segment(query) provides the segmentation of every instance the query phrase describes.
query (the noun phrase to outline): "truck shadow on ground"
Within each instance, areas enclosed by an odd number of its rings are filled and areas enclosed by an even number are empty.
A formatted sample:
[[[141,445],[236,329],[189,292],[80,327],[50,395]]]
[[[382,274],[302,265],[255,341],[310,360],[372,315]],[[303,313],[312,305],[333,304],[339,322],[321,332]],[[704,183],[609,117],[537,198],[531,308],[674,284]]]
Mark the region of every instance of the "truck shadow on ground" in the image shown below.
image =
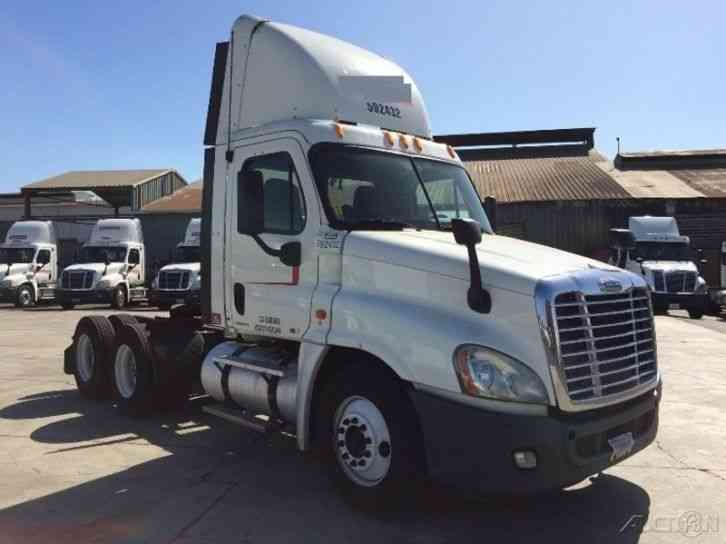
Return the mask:
[[[645,489],[617,477],[602,475],[586,486],[556,494],[525,499],[488,498],[474,500],[437,486],[431,486],[407,509],[395,512],[360,513],[346,505],[328,482],[325,467],[297,453],[292,437],[258,435],[215,419],[201,412],[202,399],[192,400],[185,410],[140,421],[122,417],[110,403],[100,404],[84,400],[73,390],[62,390],[27,396],[0,410],[0,420],[44,420],[30,435],[32,440],[52,447],[41,456],[46,465],[61,463],[69,475],[67,481],[82,481],[84,472],[94,479],[79,484],[59,485],[60,491],[0,510],[0,533],[5,542],[290,542],[443,542],[447,541],[636,542],[640,535],[637,527],[620,530],[635,513],[643,526],[651,501]],[[114,466],[104,471],[104,459]],[[58,479],[56,468],[47,477]],[[32,469],[44,477],[42,467]]]

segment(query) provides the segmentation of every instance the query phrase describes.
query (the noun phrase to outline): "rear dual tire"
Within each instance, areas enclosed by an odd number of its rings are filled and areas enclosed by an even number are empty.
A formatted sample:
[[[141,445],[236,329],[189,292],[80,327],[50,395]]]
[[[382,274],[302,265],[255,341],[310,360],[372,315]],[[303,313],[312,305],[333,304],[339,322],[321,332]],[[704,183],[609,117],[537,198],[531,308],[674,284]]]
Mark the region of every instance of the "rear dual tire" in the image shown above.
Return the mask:
[[[113,327],[107,318],[100,316],[88,316],[82,318],[77,325],[74,337],[73,350],[74,376],[79,392],[83,397],[94,400],[103,400],[109,398],[111,393],[111,381],[108,371],[108,363],[114,352],[115,344]]]
[[[153,353],[145,328],[137,323],[127,323],[117,331],[117,345],[113,361],[113,376],[114,394],[119,410],[126,415],[134,417],[141,417],[149,415],[154,407]]]

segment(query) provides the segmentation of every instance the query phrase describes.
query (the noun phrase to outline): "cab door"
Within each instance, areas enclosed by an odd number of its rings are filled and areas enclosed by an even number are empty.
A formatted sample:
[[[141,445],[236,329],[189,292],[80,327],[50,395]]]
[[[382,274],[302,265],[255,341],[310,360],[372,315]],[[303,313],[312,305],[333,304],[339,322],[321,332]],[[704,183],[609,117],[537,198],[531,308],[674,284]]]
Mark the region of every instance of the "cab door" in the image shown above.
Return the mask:
[[[225,256],[225,308],[228,323],[239,334],[300,339],[309,326],[311,301],[317,282],[317,256],[314,252],[315,238],[320,225],[320,212],[314,184],[303,152],[299,144],[291,138],[283,138],[236,148],[234,162],[228,166],[227,187],[227,210]],[[255,179],[261,192],[255,211],[261,213],[259,232],[251,236],[246,229],[245,202],[245,180]],[[300,253],[295,265],[285,264],[279,254],[287,243],[287,248],[299,246]]]
[[[46,286],[52,281],[54,281],[52,266],[51,264],[53,256],[50,249],[40,249],[37,253],[33,266],[35,267],[35,275],[34,275],[36,283],[40,286]]]

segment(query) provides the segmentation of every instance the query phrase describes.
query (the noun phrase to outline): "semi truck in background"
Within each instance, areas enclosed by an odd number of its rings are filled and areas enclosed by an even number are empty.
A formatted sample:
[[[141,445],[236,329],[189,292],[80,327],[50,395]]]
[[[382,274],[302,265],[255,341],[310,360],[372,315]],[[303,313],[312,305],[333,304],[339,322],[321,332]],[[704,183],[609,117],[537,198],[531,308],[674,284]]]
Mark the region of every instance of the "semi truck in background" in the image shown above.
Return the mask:
[[[56,292],[57,301],[65,309],[70,309],[79,304],[106,303],[117,309],[121,309],[131,302],[146,300],[145,275],[145,249],[140,219],[118,218],[100,219],[94,226],[89,240],[82,245],[74,263],[63,270]]]
[[[691,318],[700,319],[708,309],[710,301],[708,288],[706,282],[699,272],[699,267],[694,261],[694,252],[691,247],[689,237],[681,235],[675,217],[635,216],[629,218],[628,229],[611,229],[611,254],[610,263],[640,275],[646,280],[650,288],[654,310],[658,313],[664,313],[669,309],[686,309]]]
[[[161,268],[152,283],[149,296],[149,301],[152,306],[156,306],[163,310],[167,310],[176,305],[198,305],[201,284],[200,267],[200,248],[201,218],[193,218],[188,223],[183,241],[178,244],[173,255],[172,263]]]
[[[57,240],[54,226],[51,221],[17,221],[11,226],[6,235],[4,243],[0,247],[0,301],[11,302],[22,308],[31,306],[42,301],[52,301],[55,296],[55,286],[58,274]]]
[[[468,173],[452,148],[433,141],[423,98],[410,76],[394,63],[348,43],[293,26],[242,15],[233,25],[230,41],[217,44],[205,137],[201,246],[201,318],[174,307],[169,318],[87,316],[80,320],[64,357],[64,372],[74,375],[82,395],[99,400],[113,396],[121,412],[140,417],[201,391],[211,397],[203,410],[252,431],[295,434],[298,448],[326,461],[337,487],[358,506],[374,508],[401,501],[428,478],[490,493],[527,493],[572,485],[636,453],[655,440],[661,387],[650,298],[643,276],[580,256],[494,234]]]

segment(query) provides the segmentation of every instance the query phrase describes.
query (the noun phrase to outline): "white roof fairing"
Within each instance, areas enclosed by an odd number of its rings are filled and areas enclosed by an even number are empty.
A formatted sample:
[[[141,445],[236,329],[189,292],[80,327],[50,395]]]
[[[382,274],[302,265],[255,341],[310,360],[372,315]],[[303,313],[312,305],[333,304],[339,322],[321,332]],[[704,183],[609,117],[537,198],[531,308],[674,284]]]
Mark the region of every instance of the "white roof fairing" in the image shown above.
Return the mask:
[[[431,130],[423,99],[412,78],[398,65],[371,52],[335,38],[286,24],[266,22],[251,16],[242,16],[234,23],[225,74],[216,140],[217,145],[227,142],[228,118],[232,119],[231,131],[233,140],[238,130],[293,119],[314,119],[347,121],[430,138]],[[379,99],[391,95],[391,85],[398,77],[411,101],[389,102]],[[358,88],[375,92],[376,81],[380,80],[380,96],[365,96],[349,83],[357,78],[364,84]],[[230,65],[232,69],[232,92],[231,116],[229,107]]]
[[[6,235],[3,246],[24,246],[34,244],[43,244],[56,245],[56,235],[54,226],[51,221],[39,221],[29,220],[27,221],[19,221],[12,224]]]
[[[123,243],[136,243],[143,244],[143,235],[141,223],[138,218],[131,219],[127,218],[112,218],[108,219],[100,219],[94,226],[90,238],[85,245],[103,245]]]

